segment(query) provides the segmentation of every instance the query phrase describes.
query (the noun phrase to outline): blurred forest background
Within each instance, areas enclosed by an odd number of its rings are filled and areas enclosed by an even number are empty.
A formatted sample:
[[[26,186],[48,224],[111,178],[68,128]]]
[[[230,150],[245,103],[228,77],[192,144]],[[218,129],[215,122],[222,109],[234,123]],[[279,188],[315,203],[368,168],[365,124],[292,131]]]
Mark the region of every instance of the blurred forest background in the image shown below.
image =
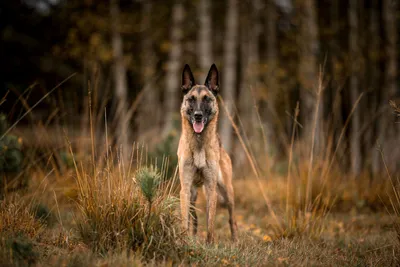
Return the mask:
[[[399,170],[400,150],[392,148],[400,139],[399,128],[388,102],[399,98],[399,6],[396,0],[335,1],[289,0],[216,1],[204,0],[190,1],[128,0],[97,1],[91,0],[23,0],[19,1],[0,1],[0,50],[2,62],[0,69],[1,96],[8,95],[1,108],[11,122],[17,121],[21,115],[56,85],[71,75],[75,74],[30,112],[17,126],[27,146],[56,146],[57,140],[64,142],[62,128],[67,129],[72,136],[89,130],[89,94],[95,119],[93,121],[98,137],[105,133],[105,116],[109,123],[109,135],[115,137],[114,143],[127,147],[134,141],[144,142],[150,146],[164,142],[179,131],[180,82],[183,65],[188,62],[193,69],[198,83],[202,83],[211,64],[216,63],[220,71],[222,96],[253,155],[263,169],[279,168],[279,162],[287,159],[290,149],[293,122],[296,121],[295,143],[309,153],[310,147],[322,159],[335,151],[335,162],[347,173],[357,176],[361,174],[380,175],[384,170],[378,146],[384,151],[389,169],[394,172]],[[220,133],[225,147],[231,153],[236,167],[248,166],[245,154],[222,107],[221,106]],[[29,129],[43,123],[47,131],[56,131],[41,141],[55,143],[47,145],[28,137],[33,134]],[[175,145],[163,144],[166,154],[175,155]],[[298,101],[300,110],[299,117],[295,120],[295,108]]]

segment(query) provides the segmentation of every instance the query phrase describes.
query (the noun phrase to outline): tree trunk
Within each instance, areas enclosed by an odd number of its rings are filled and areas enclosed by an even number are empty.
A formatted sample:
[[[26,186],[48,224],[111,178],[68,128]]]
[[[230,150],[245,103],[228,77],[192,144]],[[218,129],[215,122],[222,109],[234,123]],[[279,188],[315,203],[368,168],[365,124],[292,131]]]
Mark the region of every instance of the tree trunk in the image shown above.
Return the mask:
[[[318,79],[318,75],[317,60],[319,49],[317,19],[314,0],[297,0],[298,7],[300,14],[300,31],[299,42],[300,50],[298,72],[298,79],[300,83],[300,97],[301,101],[300,104],[301,116],[304,128],[303,136],[306,142],[311,145],[311,138],[314,124],[313,122],[316,99]],[[318,116],[316,128],[315,140],[316,148],[321,147],[321,126],[322,128],[321,116]],[[322,106],[319,107],[319,113],[322,114]]]
[[[123,54],[123,47],[122,38],[119,29],[119,20],[120,12],[118,0],[111,0],[110,5],[110,9],[112,32],[112,45],[114,61],[114,87],[117,104],[115,116],[117,125],[116,129],[117,129],[116,135],[117,141],[117,145],[123,147],[122,158],[125,162],[128,158],[129,152],[129,140],[130,134],[128,113],[126,99],[127,101],[127,84],[126,69]]]
[[[342,98],[342,88],[340,80],[343,75],[340,67],[343,63],[340,57],[341,50],[340,41],[339,43],[340,37],[339,33],[340,31],[340,9],[338,1],[331,1],[330,14],[330,24],[332,35],[330,42],[331,66],[331,81],[330,85],[331,87],[330,94],[331,92],[332,110],[332,121],[333,137],[334,147],[338,144],[341,132],[344,124],[343,117],[342,107],[343,103]],[[338,146],[338,152],[340,158],[343,154],[343,146]]]
[[[349,46],[350,68],[350,93],[351,103],[354,105],[356,101],[359,96],[359,84],[358,73],[359,69],[358,65],[359,55],[358,32],[358,15],[357,11],[358,7],[358,0],[349,1],[349,7],[348,11],[350,31],[349,34]],[[361,150],[361,145],[359,136],[360,124],[360,109],[356,108],[352,116],[351,123],[350,155],[351,159],[351,170],[352,174],[356,177],[360,175],[362,167]]]
[[[260,128],[256,126],[260,126],[258,121],[256,111],[253,104],[258,102],[258,98],[260,82],[259,72],[260,64],[259,60],[260,56],[260,51],[259,42],[261,30],[261,23],[260,19],[261,7],[261,0],[252,0],[252,2],[249,19],[248,30],[250,37],[248,44],[248,63],[247,73],[248,81],[245,87],[242,87],[247,93],[249,99],[248,108],[247,106],[248,117],[244,119],[249,120],[250,124],[247,128],[254,133],[256,133],[256,129]]]
[[[198,34],[199,56],[199,61],[202,74],[206,75],[208,70],[213,62],[212,61],[213,56],[212,51],[212,44],[211,17],[210,0],[200,0],[198,9],[199,9],[198,15],[199,17],[199,30]]]
[[[385,47],[386,61],[385,82],[386,92],[388,93],[388,97],[394,97],[397,91],[397,86],[396,81],[398,76],[397,75],[397,45],[398,33],[396,15],[397,17],[397,1],[389,0],[383,0],[383,11],[384,29],[386,37],[386,43]]]
[[[248,138],[253,129],[249,128],[254,126],[251,121],[252,101],[251,85],[252,86],[250,77],[251,73],[250,66],[250,56],[251,50],[252,35],[249,30],[250,30],[250,14],[248,14],[248,10],[244,11],[241,7],[241,19],[239,29],[239,38],[240,60],[239,58],[240,66],[240,78],[239,76],[240,83],[238,97],[237,101],[238,109],[238,115],[242,123],[243,127],[240,127],[244,140],[247,135]],[[235,157],[235,165],[241,168],[245,162],[245,156],[244,151],[241,144],[237,142],[233,146],[234,153]],[[248,143],[245,145],[250,146],[250,144]]]
[[[236,62],[237,60],[236,53],[238,37],[238,0],[228,0],[228,13],[226,17],[226,32],[224,52],[224,65],[223,88],[222,93],[228,113],[232,115],[232,106],[234,102],[235,98],[236,80]],[[221,121],[221,136],[222,142],[226,150],[229,152],[231,151],[232,135],[232,129],[231,124],[228,118],[224,112],[222,112]]]
[[[260,26],[259,16],[261,5],[260,0],[253,0],[249,10],[245,11],[241,8],[240,39],[240,61],[241,73],[238,102],[239,117],[240,117],[243,127],[242,132],[249,140],[258,141],[247,144],[253,152],[260,152],[255,150],[261,146],[254,147],[255,143],[262,142],[257,133],[259,123],[257,119],[257,115],[254,106],[256,100],[259,83],[259,39],[261,24]],[[235,153],[237,159],[236,164],[242,164],[245,160],[245,156],[242,148],[239,143]]]
[[[164,136],[168,135],[173,128],[174,122],[178,119],[174,114],[178,114],[179,108],[179,97],[180,89],[179,91],[180,77],[182,50],[182,36],[183,38],[182,26],[184,18],[184,8],[181,0],[176,0],[172,8],[172,25],[170,35],[170,41],[171,45],[170,49],[169,58],[166,77],[166,81],[165,100],[166,104],[165,113],[166,111],[165,119]]]
[[[254,1],[251,9],[245,15],[243,9],[241,9],[242,13],[240,28],[240,62],[241,72],[238,102],[239,115],[242,121],[244,129],[242,129],[249,137],[254,134],[254,131],[257,123],[255,115],[253,94],[257,91],[258,82],[259,52],[259,47],[258,42],[259,36],[258,11],[255,7],[258,1]]]
[[[151,20],[153,5],[152,0],[143,1],[142,10],[141,33],[142,47],[141,60],[142,82],[143,87],[142,88],[143,96],[139,107],[137,119],[138,129],[138,138],[147,137],[150,130],[157,130],[159,123],[159,109],[154,109],[154,105],[159,103],[159,90],[155,86],[154,80],[155,78],[155,71],[156,61],[155,52],[153,46],[153,38],[151,28],[152,27]],[[149,121],[149,114],[152,114],[152,119]]]
[[[369,52],[369,84],[372,91],[368,100],[369,107],[370,113],[369,117],[373,118],[379,110],[379,98],[380,89],[379,80],[380,76],[379,61],[380,43],[379,20],[378,9],[379,11],[378,0],[373,0],[369,18],[369,45],[370,43]],[[370,151],[372,152],[371,159],[371,170],[374,175],[379,174],[380,170],[380,163],[381,161],[380,154],[376,146],[377,131],[378,129],[377,125],[380,120],[375,123],[375,121],[368,130],[367,134],[370,141]]]
[[[389,100],[393,100],[397,92],[397,86],[396,81],[398,77],[397,72],[398,72],[397,65],[397,45],[398,33],[396,16],[397,14],[397,1],[389,0],[383,0],[383,19],[386,44],[385,42],[385,56],[384,89],[382,91],[382,100],[381,105],[384,109],[389,107]],[[397,143],[394,117],[391,110],[387,109],[387,110],[380,119],[379,136],[378,142],[381,144],[386,144],[383,147],[388,166],[390,171],[394,173],[398,167],[398,162],[399,154],[398,150],[392,148],[397,144]]]
[[[278,132],[273,130],[277,127],[276,126],[277,114],[275,102],[276,102],[276,96],[278,91],[277,70],[278,66],[277,35],[276,25],[277,21],[277,9],[274,0],[267,0],[266,13],[266,42],[267,46],[266,57],[267,70],[265,79],[265,83],[267,87],[267,111],[265,130],[267,142],[266,152],[269,154],[273,151],[280,151],[277,144],[278,138],[276,138]]]

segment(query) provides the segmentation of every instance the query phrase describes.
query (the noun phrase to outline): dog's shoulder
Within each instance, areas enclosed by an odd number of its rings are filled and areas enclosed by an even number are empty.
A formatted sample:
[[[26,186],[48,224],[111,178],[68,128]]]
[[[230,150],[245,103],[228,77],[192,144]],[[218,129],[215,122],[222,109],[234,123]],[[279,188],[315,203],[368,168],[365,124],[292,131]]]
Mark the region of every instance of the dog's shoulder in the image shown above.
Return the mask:
[[[178,148],[177,152],[178,158],[179,158],[185,155],[186,154],[188,149],[189,149],[187,137],[183,135],[182,134],[179,140]]]

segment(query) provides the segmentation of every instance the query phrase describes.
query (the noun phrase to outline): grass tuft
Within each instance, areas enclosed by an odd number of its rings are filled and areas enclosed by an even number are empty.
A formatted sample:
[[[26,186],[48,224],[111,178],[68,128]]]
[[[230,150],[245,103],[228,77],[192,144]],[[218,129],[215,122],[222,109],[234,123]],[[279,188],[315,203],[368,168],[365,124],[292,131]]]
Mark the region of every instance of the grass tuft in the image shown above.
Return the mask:
[[[139,252],[145,259],[160,258],[170,258],[180,260],[182,246],[184,239],[179,227],[179,217],[176,211],[178,206],[178,200],[170,194],[171,181],[164,181],[161,173],[155,168],[138,165],[137,170],[130,172],[124,170],[123,164],[119,163],[114,168],[112,164],[106,164],[110,167],[98,171],[94,166],[95,172],[86,172],[87,168],[76,168],[77,183],[79,190],[79,202],[80,215],[78,220],[79,232],[83,240],[94,252],[98,252],[104,255],[114,251]]]
[[[0,201],[0,237],[6,237],[25,236],[30,238],[34,238],[38,236],[43,229],[43,226],[41,222],[35,218],[35,215],[30,205],[21,200],[18,200],[18,195],[17,197]]]

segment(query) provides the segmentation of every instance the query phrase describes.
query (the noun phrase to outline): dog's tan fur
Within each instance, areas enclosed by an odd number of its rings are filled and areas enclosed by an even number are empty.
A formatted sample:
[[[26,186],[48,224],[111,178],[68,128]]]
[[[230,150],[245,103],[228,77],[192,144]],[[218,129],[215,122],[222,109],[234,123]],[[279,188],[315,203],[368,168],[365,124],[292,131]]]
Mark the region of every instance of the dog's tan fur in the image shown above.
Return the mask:
[[[179,169],[181,188],[180,196],[182,219],[184,229],[188,230],[190,223],[189,213],[192,213],[193,223],[193,234],[196,234],[197,228],[197,216],[194,207],[197,196],[197,187],[204,185],[207,202],[207,242],[213,242],[214,236],[214,223],[216,211],[217,199],[229,210],[229,221],[233,240],[236,240],[237,228],[234,216],[234,194],[232,184],[232,166],[230,157],[223,148],[217,133],[218,113],[219,113],[217,99],[211,90],[205,86],[201,85],[195,85],[189,90],[185,96],[181,106],[182,126],[182,133],[178,147]],[[185,117],[188,107],[185,100],[189,97],[201,98],[206,95],[211,99],[210,104],[214,116],[208,123],[203,132],[200,134],[195,133],[191,124]]]

